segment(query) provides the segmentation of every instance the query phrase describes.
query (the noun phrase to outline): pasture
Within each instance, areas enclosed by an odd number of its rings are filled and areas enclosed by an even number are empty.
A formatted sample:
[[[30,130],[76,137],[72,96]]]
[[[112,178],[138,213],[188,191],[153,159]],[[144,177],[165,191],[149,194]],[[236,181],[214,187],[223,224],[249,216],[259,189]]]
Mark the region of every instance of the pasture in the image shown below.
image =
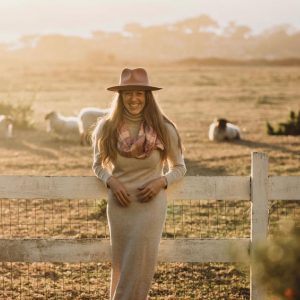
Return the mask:
[[[205,67],[169,65],[148,68],[152,84],[163,87],[156,95],[164,111],[178,126],[185,149],[184,153],[188,171],[186,175],[250,175],[250,151],[259,151],[269,153],[269,175],[300,175],[300,136],[267,136],[266,131],[266,120],[273,124],[287,119],[290,110],[300,110],[300,69],[291,67]],[[0,80],[0,102],[30,104],[34,111],[34,130],[15,130],[13,139],[0,141],[0,175],[91,175],[92,149],[88,147],[81,147],[77,141],[71,141],[49,135],[46,131],[45,114],[54,109],[66,115],[76,114],[83,106],[96,106],[104,108],[110,105],[113,94],[104,88],[117,83],[121,67],[104,67],[59,65],[45,66],[1,67]],[[80,201],[56,201],[50,199],[26,201],[1,200],[1,238],[52,237],[87,238],[91,237],[108,238],[108,229],[105,219],[105,202],[98,199],[92,202]],[[109,264],[83,264],[77,265],[57,264],[35,264],[3,263],[0,273],[1,277],[0,296],[9,299],[97,299],[108,296]],[[249,299],[248,268],[222,264],[178,264],[159,264],[150,299]],[[170,203],[168,217],[163,235],[164,238],[200,237],[204,238],[249,237],[249,205],[235,201],[228,204],[224,201],[203,201],[193,203]],[[207,133],[209,124],[216,117],[225,117],[242,128],[242,140],[232,143],[213,143],[208,141]],[[280,218],[291,216],[298,221],[300,216],[299,206],[293,203],[276,203],[272,206],[273,212],[270,220],[271,232],[277,226]]]

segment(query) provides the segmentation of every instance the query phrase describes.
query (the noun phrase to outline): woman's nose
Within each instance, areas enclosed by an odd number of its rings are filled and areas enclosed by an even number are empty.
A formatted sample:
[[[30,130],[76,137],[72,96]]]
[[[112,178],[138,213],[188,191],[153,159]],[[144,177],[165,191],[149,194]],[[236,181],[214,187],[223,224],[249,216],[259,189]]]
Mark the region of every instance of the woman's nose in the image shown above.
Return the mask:
[[[135,94],[133,94],[131,98],[131,100],[135,100],[134,101],[138,99],[138,96]]]

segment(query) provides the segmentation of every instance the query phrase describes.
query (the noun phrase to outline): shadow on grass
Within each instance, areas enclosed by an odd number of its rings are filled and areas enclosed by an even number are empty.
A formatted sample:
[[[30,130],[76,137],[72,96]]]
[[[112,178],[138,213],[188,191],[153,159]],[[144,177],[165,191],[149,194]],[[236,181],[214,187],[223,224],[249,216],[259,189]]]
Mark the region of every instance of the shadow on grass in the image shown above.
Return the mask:
[[[71,155],[72,148],[79,146],[79,141],[75,140],[68,139],[64,139],[60,137],[54,136],[46,132],[35,130],[29,131],[20,131],[14,135],[12,139],[0,139],[0,148],[9,150],[13,151],[28,152],[33,155],[38,156],[43,158],[58,159],[59,157],[58,150],[62,153],[66,155]]]
[[[230,141],[231,144],[234,144],[248,147],[249,148],[262,148],[271,150],[275,150],[280,151],[286,153],[292,154],[300,156],[300,154],[298,150],[294,151],[295,150],[291,150],[283,146],[276,145],[268,143],[261,142],[248,140],[243,139],[241,140]]]
[[[185,157],[186,168],[187,166],[187,171],[186,176],[197,176],[195,175],[202,176],[218,176],[227,175],[227,171],[225,167],[221,166],[215,167],[208,167],[205,163],[194,160],[193,160],[186,158]]]

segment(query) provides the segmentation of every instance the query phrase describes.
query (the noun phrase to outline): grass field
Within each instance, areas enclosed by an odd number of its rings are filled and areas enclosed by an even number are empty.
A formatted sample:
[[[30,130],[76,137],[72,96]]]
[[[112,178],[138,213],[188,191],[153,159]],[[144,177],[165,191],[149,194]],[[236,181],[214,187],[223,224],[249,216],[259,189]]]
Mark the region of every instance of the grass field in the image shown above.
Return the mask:
[[[178,125],[185,147],[185,157],[188,168],[188,175],[248,175],[250,170],[250,151],[264,151],[270,155],[270,174],[300,175],[299,161],[300,143],[299,137],[287,136],[267,136],[265,122],[274,123],[286,120],[291,109],[300,110],[300,68],[270,67],[205,67],[201,68],[183,67],[169,67],[155,68],[149,68],[152,82],[165,88],[156,94],[164,111]],[[64,66],[13,68],[1,70],[0,81],[0,102],[32,104],[34,111],[35,130],[26,132],[16,131],[14,139],[10,141],[1,141],[1,154],[0,173],[6,174],[91,175],[91,148],[83,148],[76,144],[53,138],[45,133],[44,115],[53,109],[67,115],[77,113],[84,106],[108,107],[111,103],[112,93],[104,89],[117,82],[121,68],[63,67]],[[229,143],[215,144],[208,141],[207,134],[209,124],[216,116],[225,117],[243,128],[242,141],[234,144]]]
[[[269,174],[274,175],[300,175],[300,136],[267,136],[266,131],[266,120],[274,124],[286,120],[291,110],[300,110],[300,67],[212,67],[165,66],[148,68],[153,84],[164,88],[156,94],[164,111],[178,126],[185,148],[184,154],[188,170],[187,175],[250,175],[250,155],[252,151],[263,151],[269,154]],[[32,105],[34,112],[34,130],[15,130],[13,140],[0,140],[0,175],[91,175],[92,149],[88,147],[81,147],[77,141],[67,141],[47,133],[44,115],[51,110],[56,110],[66,115],[76,114],[84,106],[109,107],[113,95],[104,88],[117,83],[121,67],[65,66],[54,66],[0,67],[0,102]],[[97,200],[87,202],[83,201],[21,200],[1,200],[1,236],[5,238],[22,237],[62,237],[79,238],[96,237],[109,238],[105,215],[105,204]],[[79,265],[53,264],[36,264],[4,263],[0,272],[0,299],[106,299],[108,290],[109,264],[83,264]],[[248,268],[222,264],[159,264],[151,293],[151,299],[249,299],[249,287]],[[212,201],[208,202],[204,199],[198,202],[170,203],[168,217],[163,235],[164,238],[196,237],[207,238],[234,237],[249,237],[249,204],[238,202]],[[242,128],[242,140],[234,143],[209,143],[207,136],[208,126],[215,117],[225,117]],[[299,206],[293,203],[284,204],[277,202],[273,206],[273,213],[270,223],[274,229],[280,218],[290,216],[299,220],[300,215]]]

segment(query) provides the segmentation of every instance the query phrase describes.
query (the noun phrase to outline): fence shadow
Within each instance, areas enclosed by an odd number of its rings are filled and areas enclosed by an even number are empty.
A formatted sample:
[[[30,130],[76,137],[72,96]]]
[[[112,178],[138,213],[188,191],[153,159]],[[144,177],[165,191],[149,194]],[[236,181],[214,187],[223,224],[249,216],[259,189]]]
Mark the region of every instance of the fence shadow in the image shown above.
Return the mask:
[[[238,145],[245,146],[249,148],[262,148],[264,149],[275,150],[291,154],[298,155],[300,156],[300,155],[299,151],[295,151],[287,148],[283,146],[276,145],[268,143],[261,142],[242,139],[243,140],[238,140],[230,141],[230,143]]]
[[[185,163],[187,168],[187,172],[186,175],[189,176],[219,176],[226,175],[227,171],[225,167],[221,166],[215,167],[209,167],[204,163],[196,160],[192,160],[187,158],[185,158]]]
[[[1,139],[0,144],[0,148],[13,151],[25,151],[30,153],[36,156],[53,159],[58,159],[59,157],[57,150],[67,155],[71,154],[70,153],[70,146],[80,146],[79,141],[71,140],[67,140],[50,134],[42,131],[35,130],[33,131],[20,131],[16,134],[10,139]]]

